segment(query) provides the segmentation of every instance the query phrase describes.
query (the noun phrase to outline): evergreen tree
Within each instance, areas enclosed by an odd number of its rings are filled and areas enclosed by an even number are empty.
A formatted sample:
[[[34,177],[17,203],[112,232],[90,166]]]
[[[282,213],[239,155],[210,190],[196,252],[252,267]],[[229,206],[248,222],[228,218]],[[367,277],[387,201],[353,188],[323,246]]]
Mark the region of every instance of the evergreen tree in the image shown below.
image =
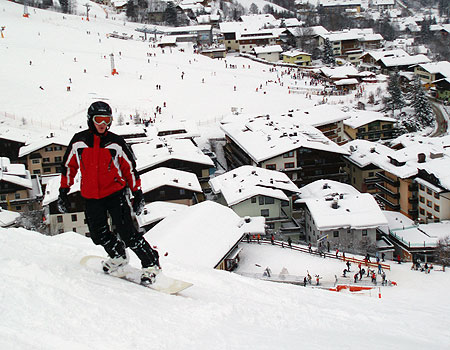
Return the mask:
[[[137,17],[138,9],[133,0],[129,0],[127,3],[126,14],[127,18],[132,19],[130,20],[136,21],[137,19]]]
[[[422,86],[420,78],[417,75],[415,78],[413,90],[413,97],[412,106],[415,112],[415,119],[421,129],[425,127],[433,125],[434,121],[434,113],[431,106],[430,102]]]
[[[249,10],[251,14],[257,14],[259,13],[259,9],[257,5],[254,3],[253,2],[250,6]]]
[[[388,84],[387,91],[389,95],[385,99],[385,105],[387,110],[392,110],[392,114],[397,109],[401,110],[405,105],[405,103],[401,89],[400,90],[399,73],[397,69],[395,72],[391,73],[388,80]]]
[[[333,54],[333,50],[332,45],[329,39],[327,38],[326,37],[323,49],[323,55],[322,59],[323,63],[329,65],[327,64],[334,65],[336,64],[335,58]]]
[[[176,26],[178,23],[177,13],[175,4],[172,2],[168,2],[167,5],[166,9],[164,13],[164,21],[169,25],[171,25]]]

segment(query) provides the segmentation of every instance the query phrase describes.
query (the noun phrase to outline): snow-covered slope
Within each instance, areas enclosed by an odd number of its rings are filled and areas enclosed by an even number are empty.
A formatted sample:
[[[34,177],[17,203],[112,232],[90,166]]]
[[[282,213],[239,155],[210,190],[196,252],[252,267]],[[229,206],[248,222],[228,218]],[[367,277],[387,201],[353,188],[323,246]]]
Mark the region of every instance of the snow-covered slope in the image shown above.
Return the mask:
[[[102,254],[101,249],[93,245],[89,239],[72,232],[50,237],[21,229],[0,229],[0,349],[211,349],[296,349],[300,347],[323,349],[391,349],[448,349],[449,336],[450,307],[446,293],[450,285],[449,274],[435,271],[428,275],[410,270],[408,265],[392,265],[393,271],[388,274],[400,284],[396,287],[382,288],[382,299],[377,299],[377,292],[354,295],[255,280],[226,272],[186,265],[181,266],[162,261],[166,273],[191,282],[195,285],[178,296],[161,294],[80,266],[78,261],[86,254]],[[255,273],[256,265],[271,266],[273,273],[285,266],[291,274],[304,274],[306,270],[323,275],[323,283],[332,281],[331,274],[343,268],[341,263],[275,247],[245,244],[241,270]],[[134,255],[131,263],[138,266]]]

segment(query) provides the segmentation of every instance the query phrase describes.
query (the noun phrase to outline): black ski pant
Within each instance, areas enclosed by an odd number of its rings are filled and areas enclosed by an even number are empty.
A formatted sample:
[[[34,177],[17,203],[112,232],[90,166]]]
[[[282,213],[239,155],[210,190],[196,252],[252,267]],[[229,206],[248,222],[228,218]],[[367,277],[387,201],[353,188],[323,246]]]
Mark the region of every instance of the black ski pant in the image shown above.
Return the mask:
[[[125,250],[127,246],[138,256],[141,261],[142,267],[147,267],[155,265],[159,265],[158,252],[152,248],[142,235],[137,231],[133,223],[130,207],[125,196],[124,189],[107,197],[99,199],[85,199],[86,204],[85,213],[90,233],[91,238],[95,244],[103,246],[110,257],[114,258],[126,255]],[[116,232],[112,232],[108,223],[108,213],[111,218],[112,222]]]

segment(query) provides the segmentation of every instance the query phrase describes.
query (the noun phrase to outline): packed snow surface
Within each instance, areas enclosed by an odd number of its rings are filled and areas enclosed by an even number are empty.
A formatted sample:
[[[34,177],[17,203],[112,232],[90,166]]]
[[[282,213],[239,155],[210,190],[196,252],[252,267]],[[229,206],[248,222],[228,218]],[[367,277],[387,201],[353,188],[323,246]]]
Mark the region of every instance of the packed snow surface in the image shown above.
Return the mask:
[[[175,296],[165,295],[128,282],[105,275],[101,271],[84,267],[78,263],[84,255],[103,255],[102,249],[93,245],[89,238],[70,232],[51,237],[20,229],[0,229],[0,274],[2,278],[0,285],[0,348],[5,349],[202,349],[297,349],[301,347],[321,349],[447,349],[450,342],[450,306],[446,292],[450,287],[450,274],[435,270],[428,274],[410,270],[410,264],[391,264],[392,271],[387,272],[388,278],[397,282],[398,286],[381,288],[381,300],[378,296],[378,289],[363,293],[340,293],[314,288],[258,280],[232,273],[186,264],[172,264],[168,258],[162,257],[162,264],[166,274],[193,283],[192,287]],[[238,272],[261,273],[268,265],[276,276],[284,267],[292,275],[319,274],[324,285],[333,285],[335,273],[340,276],[345,264],[335,260],[322,258],[284,248],[244,243],[241,264]],[[131,263],[138,267],[137,259],[133,254]],[[350,279],[339,278],[339,283]],[[215,244],[206,240],[204,244]]]

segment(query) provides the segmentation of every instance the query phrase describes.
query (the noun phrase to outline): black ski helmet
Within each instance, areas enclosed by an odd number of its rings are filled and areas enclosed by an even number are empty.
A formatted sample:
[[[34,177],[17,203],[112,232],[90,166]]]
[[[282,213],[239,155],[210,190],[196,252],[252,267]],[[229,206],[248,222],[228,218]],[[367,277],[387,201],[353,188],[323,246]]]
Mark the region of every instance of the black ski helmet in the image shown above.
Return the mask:
[[[96,132],[96,129],[93,123],[93,117],[96,115],[103,115],[112,116],[112,112],[111,107],[105,102],[101,101],[97,101],[93,103],[92,103],[88,109],[87,116],[88,122],[88,126],[92,131]]]

